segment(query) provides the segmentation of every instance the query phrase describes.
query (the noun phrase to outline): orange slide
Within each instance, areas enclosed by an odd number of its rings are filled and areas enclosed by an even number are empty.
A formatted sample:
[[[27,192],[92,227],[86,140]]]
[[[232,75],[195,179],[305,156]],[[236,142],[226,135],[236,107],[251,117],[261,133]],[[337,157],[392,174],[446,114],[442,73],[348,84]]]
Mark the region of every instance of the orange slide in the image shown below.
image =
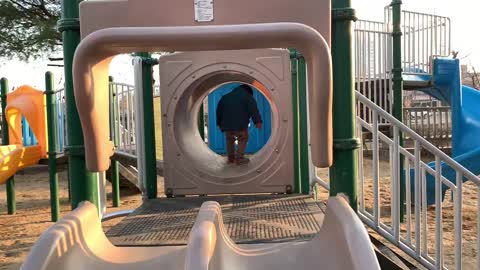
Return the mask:
[[[10,145],[0,146],[0,184],[4,183],[19,170],[31,165],[37,164],[40,159],[46,156],[47,150],[47,139],[45,126],[45,102],[44,93],[29,86],[21,86],[13,92],[7,95],[7,106],[5,110],[6,118],[8,124],[9,140]],[[24,146],[22,136],[22,125],[21,120],[23,115],[26,118],[32,130],[38,141],[38,145],[30,146]]]

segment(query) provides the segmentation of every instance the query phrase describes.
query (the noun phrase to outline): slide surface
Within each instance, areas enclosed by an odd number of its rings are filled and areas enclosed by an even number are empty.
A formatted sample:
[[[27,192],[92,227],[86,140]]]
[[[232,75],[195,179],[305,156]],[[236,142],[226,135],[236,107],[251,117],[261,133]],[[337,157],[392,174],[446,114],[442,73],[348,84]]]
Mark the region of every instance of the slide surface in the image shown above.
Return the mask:
[[[184,246],[134,247],[115,247],[105,236],[95,206],[87,202],[83,203],[77,208],[47,230],[34,245],[21,270],[99,269],[108,270],[134,269],[139,270],[156,269],[215,270],[248,269],[283,270],[301,269],[350,270],[373,270],[380,269],[374,250],[364,225],[342,197],[333,197],[328,200],[325,218],[319,233],[311,241],[261,244],[237,245],[230,238],[223,223],[221,206],[215,202],[206,202],[202,204],[189,237],[188,244]]]
[[[0,146],[0,184],[3,184],[19,170],[24,168],[38,163],[42,156],[41,149],[39,145],[25,147],[21,145],[9,145],[5,146]]]

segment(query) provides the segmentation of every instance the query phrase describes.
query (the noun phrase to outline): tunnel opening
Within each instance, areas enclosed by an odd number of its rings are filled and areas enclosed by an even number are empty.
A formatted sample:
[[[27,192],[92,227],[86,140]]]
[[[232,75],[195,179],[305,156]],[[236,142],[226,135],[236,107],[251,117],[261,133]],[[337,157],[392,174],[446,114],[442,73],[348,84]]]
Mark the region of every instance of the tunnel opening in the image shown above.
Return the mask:
[[[237,82],[229,82],[213,89],[203,101],[203,116],[199,110],[199,117],[204,117],[203,127],[199,126],[200,129],[204,128],[204,138],[210,149],[216,153],[223,156],[227,154],[225,133],[221,131],[217,124],[217,117],[216,113],[220,99],[242,84]],[[271,128],[272,114],[271,106],[267,98],[256,87],[252,86],[253,96],[256,102],[258,110],[262,120],[262,128],[257,129],[251,118],[248,126],[249,138],[245,152],[247,156],[251,156],[261,150],[267,143],[270,138],[272,130]],[[234,147],[238,147],[238,142],[236,142]]]
[[[276,150],[275,147],[281,139],[277,132],[280,125],[280,116],[274,98],[264,84],[252,76],[236,71],[225,71],[211,73],[197,79],[179,96],[173,97],[178,100],[175,110],[174,121],[174,133],[179,151],[176,157],[181,157],[189,166],[193,166],[204,175],[203,179],[208,182],[215,182],[215,179],[220,179],[242,177],[247,173],[251,172],[252,166],[260,166],[269,160],[274,154]],[[269,106],[270,115],[264,117],[269,119],[269,123],[268,127],[271,132],[260,148],[251,154],[250,158],[251,162],[247,165],[237,166],[226,166],[226,160],[222,153],[218,153],[211,149],[207,143],[201,137],[198,126],[198,120],[200,107],[204,104],[204,100],[208,99],[208,95],[212,93],[218,89],[233,84],[247,84],[257,91],[259,95],[266,100]]]

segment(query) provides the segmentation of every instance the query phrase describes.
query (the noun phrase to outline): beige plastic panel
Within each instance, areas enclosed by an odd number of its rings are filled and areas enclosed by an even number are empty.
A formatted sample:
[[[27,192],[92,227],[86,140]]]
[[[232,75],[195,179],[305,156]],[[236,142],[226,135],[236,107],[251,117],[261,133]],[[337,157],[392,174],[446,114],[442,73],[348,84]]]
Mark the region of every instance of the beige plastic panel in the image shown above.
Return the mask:
[[[190,234],[189,243],[185,246],[143,247],[114,247],[104,235],[95,206],[87,202],[82,204],[75,210],[47,230],[35,244],[21,269],[26,270],[82,270],[87,269],[120,270],[129,269],[142,270],[159,269],[212,270],[249,269],[282,270],[302,269],[337,270],[373,270],[380,269],[366,230],[362,223],[343,198],[338,197],[329,199],[324,222],[319,233],[311,241],[301,242],[291,242],[276,244],[237,245],[230,239],[223,223],[221,208],[217,202],[206,202],[202,206]]]
[[[91,171],[106,171],[110,164],[110,157],[113,153],[113,144],[109,142],[108,95],[108,71],[110,61],[116,54],[143,51],[191,51],[232,50],[270,48],[297,48],[303,53],[307,61],[312,159],[313,163],[318,167],[327,167],[331,165],[333,160],[332,139],[332,81],[331,58],[329,47],[325,39],[314,29],[303,24],[293,23],[267,23],[263,24],[254,24],[219,26],[163,27],[146,27],[112,28],[96,31],[82,40],[75,53],[73,69],[75,97],[84,134],[84,138],[87,143],[85,149],[87,169]]]
[[[160,84],[162,95],[162,121],[165,188],[167,192],[176,195],[207,194],[285,192],[287,187],[293,187],[293,130],[290,65],[289,51],[272,49],[262,49],[260,50],[192,52],[174,54],[160,57]],[[214,153],[202,141],[198,131],[197,118],[199,108],[207,94],[221,85],[230,82],[243,82],[257,87],[270,102],[272,110],[272,133],[268,142],[259,152],[252,156],[249,164],[238,166],[226,165],[226,158]]]
[[[330,0],[243,0],[239,1],[227,0],[213,0],[213,8],[214,22],[195,22],[194,5],[194,0],[102,0],[100,1],[85,1],[80,4],[81,35],[84,37],[93,32],[102,29],[114,27],[145,27],[217,25],[248,24],[282,22],[293,22],[305,24],[313,28],[326,38],[326,42],[330,44],[331,15]]]

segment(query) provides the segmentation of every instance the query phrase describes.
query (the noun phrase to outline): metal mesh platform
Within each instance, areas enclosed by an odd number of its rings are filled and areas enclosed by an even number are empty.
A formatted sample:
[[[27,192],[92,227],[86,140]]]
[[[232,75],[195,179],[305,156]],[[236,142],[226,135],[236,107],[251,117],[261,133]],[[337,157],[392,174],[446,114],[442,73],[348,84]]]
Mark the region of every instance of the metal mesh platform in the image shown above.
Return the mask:
[[[206,201],[216,201],[221,203],[225,227],[231,238],[237,243],[256,243],[277,242],[301,240],[308,240],[318,232],[323,221],[325,204],[316,202],[308,196],[296,195],[257,195],[253,196],[194,197],[148,200],[143,205],[108,231],[107,236],[115,246],[146,246],[183,245],[187,243],[190,230],[194,223],[201,204]]]

